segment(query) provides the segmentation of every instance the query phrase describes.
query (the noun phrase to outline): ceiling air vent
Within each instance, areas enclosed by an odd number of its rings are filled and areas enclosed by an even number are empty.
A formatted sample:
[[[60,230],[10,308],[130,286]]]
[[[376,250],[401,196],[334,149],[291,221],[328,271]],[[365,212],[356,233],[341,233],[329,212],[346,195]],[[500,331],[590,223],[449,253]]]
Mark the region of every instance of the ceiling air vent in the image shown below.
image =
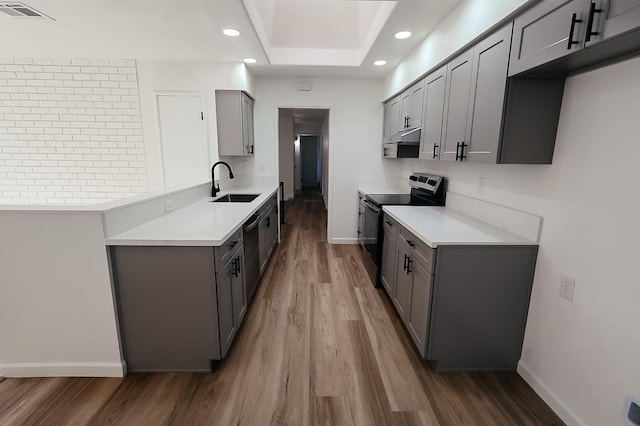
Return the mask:
[[[10,3],[0,3],[0,12],[8,15],[14,18],[32,18],[53,19],[46,15],[23,3],[15,2]]]

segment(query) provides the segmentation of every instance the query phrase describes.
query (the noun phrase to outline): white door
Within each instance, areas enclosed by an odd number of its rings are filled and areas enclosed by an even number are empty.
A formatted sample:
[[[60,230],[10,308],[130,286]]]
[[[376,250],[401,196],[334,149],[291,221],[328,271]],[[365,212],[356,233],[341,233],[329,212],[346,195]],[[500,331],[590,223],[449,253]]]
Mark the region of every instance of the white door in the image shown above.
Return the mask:
[[[207,143],[204,118],[204,111],[205,99],[204,94],[157,94],[158,112],[163,160],[165,188],[181,188],[206,181],[210,179],[208,144]]]

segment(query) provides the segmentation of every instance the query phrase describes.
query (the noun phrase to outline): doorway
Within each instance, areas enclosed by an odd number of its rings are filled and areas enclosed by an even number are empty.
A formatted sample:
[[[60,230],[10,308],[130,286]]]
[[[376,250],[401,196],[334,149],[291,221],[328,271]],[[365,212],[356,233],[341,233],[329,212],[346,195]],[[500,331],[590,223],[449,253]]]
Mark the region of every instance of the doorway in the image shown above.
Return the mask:
[[[209,152],[204,118],[205,96],[204,92],[163,92],[156,94],[157,116],[161,145],[165,188],[181,188],[208,180],[209,174]]]
[[[319,135],[303,135],[299,137],[300,151],[300,176],[302,190],[303,188],[314,189],[320,188],[322,171],[321,164],[322,156],[321,154],[319,140]]]
[[[279,108],[278,120],[279,148],[279,176],[284,185],[284,200],[292,199],[303,190],[320,192],[327,208],[328,206],[328,177],[330,133],[329,126],[330,110],[318,108]]]

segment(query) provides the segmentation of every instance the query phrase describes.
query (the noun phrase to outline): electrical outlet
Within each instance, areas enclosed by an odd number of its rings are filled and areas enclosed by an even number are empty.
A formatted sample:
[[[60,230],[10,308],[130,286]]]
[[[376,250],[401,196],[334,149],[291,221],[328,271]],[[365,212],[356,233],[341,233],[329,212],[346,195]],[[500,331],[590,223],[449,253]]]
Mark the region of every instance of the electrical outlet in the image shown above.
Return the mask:
[[[575,284],[575,278],[570,277],[563,275],[561,277],[560,296],[566,299],[571,302],[573,301]]]
[[[175,203],[173,199],[167,199],[169,200],[165,200],[165,213],[168,213],[174,210],[175,210]]]
[[[484,177],[479,177],[478,192],[479,195],[484,195],[485,193],[486,182],[486,178]]]

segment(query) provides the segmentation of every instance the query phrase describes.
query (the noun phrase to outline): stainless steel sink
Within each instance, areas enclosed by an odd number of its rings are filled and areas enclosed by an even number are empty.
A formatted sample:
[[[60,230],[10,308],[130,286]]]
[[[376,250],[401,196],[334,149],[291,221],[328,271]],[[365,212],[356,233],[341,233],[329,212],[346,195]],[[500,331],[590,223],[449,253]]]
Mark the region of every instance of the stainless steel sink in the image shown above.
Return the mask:
[[[216,203],[247,203],[251,202],[262,194],[228,194],[215,200],[210,201]]]

